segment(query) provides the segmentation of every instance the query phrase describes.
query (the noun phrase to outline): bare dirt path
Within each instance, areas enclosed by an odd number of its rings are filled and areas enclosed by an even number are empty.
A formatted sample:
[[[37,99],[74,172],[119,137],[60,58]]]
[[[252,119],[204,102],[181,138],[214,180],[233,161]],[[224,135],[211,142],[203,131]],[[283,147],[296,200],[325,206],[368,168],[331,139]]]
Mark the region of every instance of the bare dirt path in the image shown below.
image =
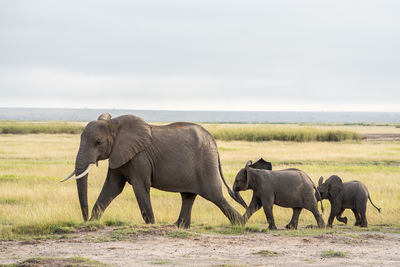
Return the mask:
[[[0,243],[0,264],[6,264],[19,262],[25,259],[36,257],[54,257],[58,258],[81,257],[99,261],[114,266],[250,266],[322,266],[354,265],[359,266],[400,266],[400,234],[395,234],[372,232],[351,232],[338,235],[326,234],[316,236],[298,237],[292,237],[271,233],[254,233],[242,235],[201,234],[190,232],[189,236],[182,237],[164,234],[171,230],[133,233],[127,233],[123,240],[112,241],[117,238],[112,227],[92,232],[81,232],[72,234],[66,238],[41,241],[4,241]],[[328,256],[323,256],[324,252]]]

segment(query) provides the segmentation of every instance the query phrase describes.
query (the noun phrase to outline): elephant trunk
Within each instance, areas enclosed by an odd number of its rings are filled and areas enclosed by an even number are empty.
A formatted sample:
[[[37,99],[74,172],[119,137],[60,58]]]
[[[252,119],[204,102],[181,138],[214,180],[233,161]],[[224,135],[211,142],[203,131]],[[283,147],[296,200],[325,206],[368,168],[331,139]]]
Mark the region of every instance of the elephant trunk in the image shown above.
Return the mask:
[[[88,221],[89,212],[88,208],[87,191],[88,173],[81,178],[77,180],[76,179],[78,195],[82,213],[84,221]],[[84,172],[87,168],[89,164],[84,160],[85,158],[84,154],[81,149],[80,149],[77,156],[75,164],[75,175],[79,175]]]
[[[88,219],[89,212],[88,210],[87,191],[87,187],[88,175],[86,175],[80,179],[76,180],[78,193],[79,199],[80,204],[83,217],[84,221],[87,221]]]

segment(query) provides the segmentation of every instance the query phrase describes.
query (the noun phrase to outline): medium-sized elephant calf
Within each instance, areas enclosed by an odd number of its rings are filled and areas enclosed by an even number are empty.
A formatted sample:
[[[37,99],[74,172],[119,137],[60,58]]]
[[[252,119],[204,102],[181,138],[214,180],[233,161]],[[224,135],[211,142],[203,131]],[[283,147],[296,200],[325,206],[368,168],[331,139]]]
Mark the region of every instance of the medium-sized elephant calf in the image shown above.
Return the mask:
[[[343,183],[340,177],[336,175],[332,175],[323,183],[323,176],[320,177],[317,188],[322,199],[328,199],[331,204],[331,210],[327,226],[331,228],[335,217],[341,222],[347,224],[347,217],[341,217],[341,216],[345,209],[350,209],[353,211],[356,221],[354,226],[367,227],[368,225],[366,215],[367,200],[369,199],[372,205],[380,212],[381,209],[375,206],[371,199],[366,186],[359,181],[351,181]],[[321,200],[317,194],[316,195],[317,200]]]
[[[314,189],[318,190],[308,175],[302,171],[297,169],[291,169],[272,171],[265,160],[261,159],[252,165],[252,161],[247,162],[246,166],[238,172],[234,182],[233,189],[235,192],[249,189],[253,189],[253,196],[251,202],[244,215],[245,222],[249,219],[253,213],[263,207],[269,225],[269,229],[277,229],[274,221],[273,210],[274,203],[279,206],[293,209],[293,215],[291,221],[286,226],[287,229],[297,229],[299,215],[303,208],[312,212],[320,228],[324,227],[324,222],[322,217],[318,210],[317,200],[314,194]]]

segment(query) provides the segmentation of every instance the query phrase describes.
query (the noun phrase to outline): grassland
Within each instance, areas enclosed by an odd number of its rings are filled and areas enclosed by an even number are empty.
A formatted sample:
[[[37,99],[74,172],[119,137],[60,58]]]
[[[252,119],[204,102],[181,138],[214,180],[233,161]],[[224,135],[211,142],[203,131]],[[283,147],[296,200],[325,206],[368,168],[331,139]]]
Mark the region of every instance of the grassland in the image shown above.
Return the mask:
[[[249,124],[245,125],[241,124],[202,124],[218,140],[230,141],[234,140],[255,141],[272,141],[270,140],[303,142],[316,141],[332,141],[357,140],[361,140],[361,135],[354,131],[342,128],[327,128],[308,125],[276,124]],[[81,133],[86,123],[82,122],[37,122],[15,121],[0,121],[0,134],[37,134],[41,133],[54,134],[60,134],[64,133],[73,134],[77,134]]]
[[[62,183],[58,182],[73,169],[74,161],[79,144],[79,134],[23,134],[19,135],[1,134],[0,142],[0,239],[9,239],[25,236],[71,232],[76,227],[98,227],[104,225],[144,224],[131,187],[127,184],[123,192],[112,202],[99,222],[83,224],[74,181]],[[378,213],[369,203],[367,213],[371,229],[382,227],[399,227],[400,211],[400,142],[369,142],[352,140],[337,142],[313,142],[269,141],[258,142],[217,140],[224,173],[231,186],[238,170],[250,159],[256,160],[261,157],[272,162],[274,169],[297,167],[307,172],[316,184],[321,175],[327,178],[333,174],[339,175],[346,181],[356,179],[365,183],[369,189],[372,199],[377,206],[382,207],[382,213]],[[151,196],[156,222],[160,224],[171,224],[177,219],[181,202],[179,194],[151,189]],[[195,201],[192,214],[193,228],[216,229],[221,226],[229,226],[229,222],[215,205],[199,197]],[[88,196],[90,207],[94,204],[104,182],[108,165],[107,161],[103,161],[90,172]],[[277,227],[283,227],[290,219],[292,210],[274,206],[274,211]],[[258,231],[264,231],[266,224],[265,216],[261,210],[250,219],[247,226]],[[299,227],[316,224],[310,212],[304,210],[300,216]],[[244,213],[244,208],[232,201],[224,188],[227,199],[240,213]],[[355,223],[351,211],[345,211],[344,215],[348,217],[350,225]],[[324,201],[327,211],[322,215],[326,221],[330,211],[329,202]],[[243,192],[243,197],[248,203],[251,197],[251,192]],[[355,126],[346,129],[354,132],[357,127],[364,127],[363,132],[369,132],[366,126]],[[400,131],[394,127],[386,127],[387,132]]]

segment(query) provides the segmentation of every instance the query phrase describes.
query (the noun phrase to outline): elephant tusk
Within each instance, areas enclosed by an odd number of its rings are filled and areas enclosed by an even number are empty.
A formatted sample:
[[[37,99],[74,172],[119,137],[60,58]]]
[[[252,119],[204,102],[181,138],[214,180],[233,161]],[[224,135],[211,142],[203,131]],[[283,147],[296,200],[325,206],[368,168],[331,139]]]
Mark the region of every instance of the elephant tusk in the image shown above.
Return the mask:
[[[75,173],[75,171],[72,171],[72,173],[60,181],[61,182],[63,182],[71,178]]]
[[[74,179],[76,180],[81,178],[85,176],[89,171],[90,169],[94,164],[93,163],[89,164],[89,165],[86,170],[79,175],[73,178]]]

